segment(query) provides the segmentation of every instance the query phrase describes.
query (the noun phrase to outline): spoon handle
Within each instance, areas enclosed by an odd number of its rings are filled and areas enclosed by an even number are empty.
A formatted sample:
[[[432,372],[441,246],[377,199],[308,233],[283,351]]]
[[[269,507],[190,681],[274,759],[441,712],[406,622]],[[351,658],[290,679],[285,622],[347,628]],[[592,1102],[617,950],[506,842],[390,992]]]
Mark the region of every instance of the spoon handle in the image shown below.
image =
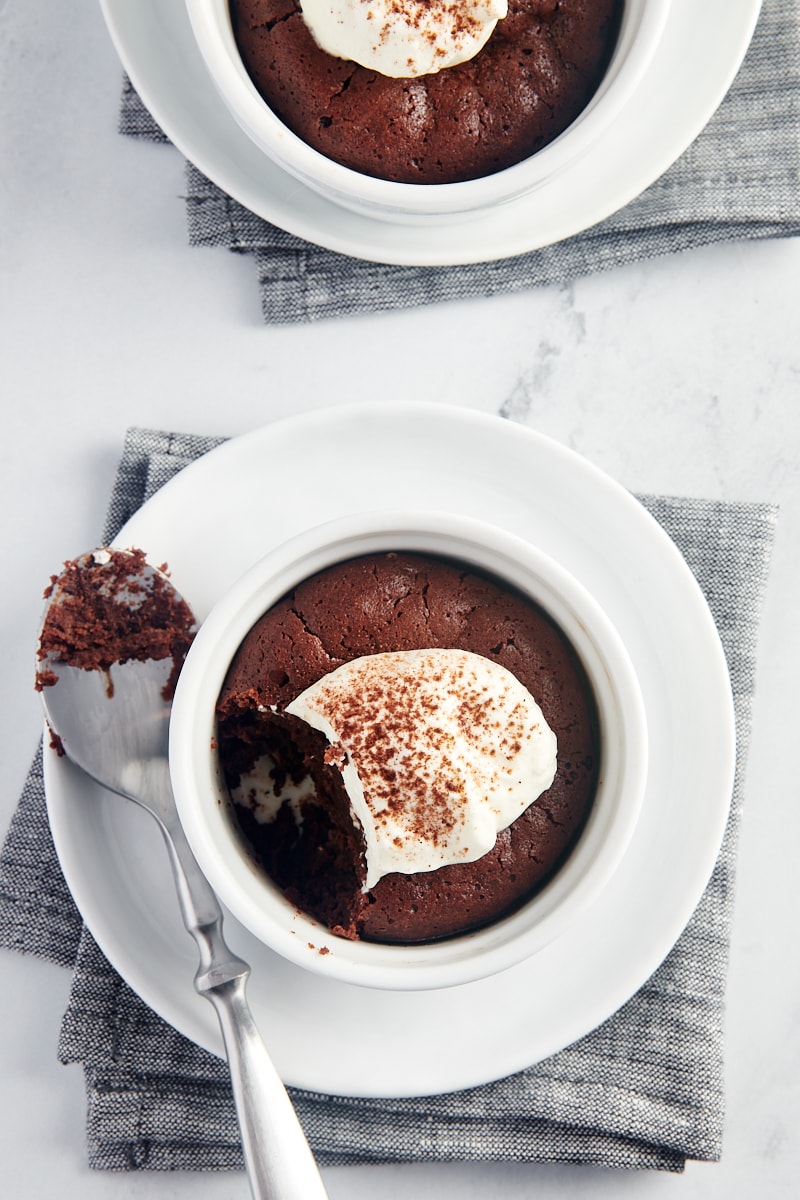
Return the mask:
[[[251,1015],[245,994],[245,975],[204,992],[216,1008],[228,1057],[251,1190],[255,1200],[326,1200],[327,1193],[304,1133],[284,1087],[268,1055]]]
[[[248,964],[230,952],[222,932],[222,913],[214,893],[196,861],[176,815],[161,813],[159,820],[168,848],[184,923],[196,941],[200,954],[200,965],[195,978],[195,989],[212,1003],[216,1009],[229,1065],[248,1178],[254,1200],[327,1200],[327,1192],[294,1107],[276,1071],[251,1014],[245,991],[250,969]]]

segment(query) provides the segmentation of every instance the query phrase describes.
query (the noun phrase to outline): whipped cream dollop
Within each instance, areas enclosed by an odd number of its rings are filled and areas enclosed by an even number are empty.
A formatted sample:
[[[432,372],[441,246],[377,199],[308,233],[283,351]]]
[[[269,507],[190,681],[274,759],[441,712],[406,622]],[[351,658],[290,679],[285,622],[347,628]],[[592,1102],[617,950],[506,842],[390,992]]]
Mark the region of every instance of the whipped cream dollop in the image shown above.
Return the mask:
[[[531,694],[509,670],[483,656],[455,649],[426,649],[375,654],[350,661],[318,680],[285,708],[325,735],[330,744],[325,759],[340,769],[354,817],[362,828],[366,844],[367,891],[386,873],[431,871],[447,864],[476,861],[494,846],[498,832],[507,827],[553,783],[557,759],[556,738]]]
[[[413,77],[434,73],[473,58],[487,41],[499,20],[507,16],[507,0],[300,0],[304,20],[318,45],[331,56],[352,61],[390,77]]]

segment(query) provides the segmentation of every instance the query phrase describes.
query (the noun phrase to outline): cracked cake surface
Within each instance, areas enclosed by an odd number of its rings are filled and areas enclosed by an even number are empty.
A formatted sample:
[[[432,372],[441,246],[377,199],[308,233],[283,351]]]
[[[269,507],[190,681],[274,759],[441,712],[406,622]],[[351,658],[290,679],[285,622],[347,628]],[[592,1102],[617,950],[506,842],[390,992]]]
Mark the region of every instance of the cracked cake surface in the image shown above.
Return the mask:
[[[385,942],[420,942],[454,935],[483,926],[518,907],[558,870],[582,829],[593,800],[599,761],[597,714],[590,686],[567,638],[542,610],[504,584],[458,562],[410,553],[384,553],[353,559],[322,572],[299,585],[258,621],[242,644],[230,668],[218,701],[218,747],[227,784],[241,802],[231,806],[248,850],[293,902],[341,935]],[[497,837],[496,846],[480,859],[413,874],[390,873],[365,892],[364,841],[353,822],[335,756],[324,735],[284,710],[303,690],[340,665],[366,654],[435,647],[460,648],[486,657],[508,668],[532,693],[558,740],[558,768],[552,786]],[[311,772],[318,800],[308,793],[280,805],[274,820],[257,820],[242,780],[265,753],[277,764],[272,777],[280,794]]]
[[[508,17],[499,21],[487,43],[474,58],[436,73],[410,78],[392,78],[320,50],[303,18],[299,0],[231,0],[230,6],[235,37],[246,69],[263,98],[292,131],[322,154],[359,172],[397,182],[424,183],[455,182],[487,176],[525,159],[557,137],[587,105],[605,72],[617,37],[622,0],[509,0]]]

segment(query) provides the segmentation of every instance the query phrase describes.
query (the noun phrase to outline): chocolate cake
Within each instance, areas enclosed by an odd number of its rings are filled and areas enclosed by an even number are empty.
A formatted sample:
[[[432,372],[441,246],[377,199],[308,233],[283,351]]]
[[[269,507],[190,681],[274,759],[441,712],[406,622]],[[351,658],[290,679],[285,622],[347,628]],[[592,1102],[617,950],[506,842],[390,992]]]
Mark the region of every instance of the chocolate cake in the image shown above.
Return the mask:
[[[501,582],[457,562],[409,553],[387,553],[348,560],[303,582],[264,615],[245,638],[229,670],[218,701],[218,753],[228,787],[238,798],[231,811],[247,850],[293,902],[343,936],[383,942],[414,943],[452,936],[487,924],[516,909],[555,873],[576,841],[591,807],[598,773],[599,741],[597,715],[591,688],[567,638],[542,610]],[[365,843],[353,819],[337,762],[337,750],[324,735],[285,710],[307,688],[342,665],[366,655],[435,647],[472,651],[508,669],[534,697],[558,741],[558,768],[552,785],[497,837],[495,847],[478,859],[408,875],[394,870],[365,892]],[[257,819],[253,796],[241,782],[264,755],[273,762],[272,783],[277,794],[275,819]],[[316,788],[289,799],[309,772]]]
[[[303,140],[327,157],[365,174],[398,182],[430,184],[463,181],[490,175],[533,155],[565,130],[586,106],[603,78],[618,34],[622,0],[509,0],[508,16],[498,22],[486,45],[470,60],[431,74],[394,79],[320,50],[304,21],[299,0],[230,0],[233,29],[243,62],[257,89],[280,119]]]
[[[35,677],[36,690],[56,684],[59,676],[51,669],[54,663],[106,673],[109,695],[113,694],[110,666],[131,661],[172,659],[172,668],[165,689],[165,697],[170,698],[196,628],[194,618],[186,602],[176,593],[163,574],[148,565],[143,550],[99,550],[64,564],[61,574],[52,577],[44,595],[50,601],[39,639],[37,658],[43,665]]]

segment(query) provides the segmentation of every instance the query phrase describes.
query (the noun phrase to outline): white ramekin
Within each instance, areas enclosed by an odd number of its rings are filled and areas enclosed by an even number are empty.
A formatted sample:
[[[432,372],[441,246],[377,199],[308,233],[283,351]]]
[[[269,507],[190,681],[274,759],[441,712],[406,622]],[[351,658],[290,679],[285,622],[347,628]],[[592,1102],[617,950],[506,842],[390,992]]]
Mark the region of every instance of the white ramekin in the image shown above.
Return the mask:
[[[626,850],[638,818],[646,784],[647,734],[644,707],[636,676],[620,636],[589,592],[554,560],[523,539],[480,521],[447,513],[411,514],[358,514],[318,526],[286,542],[253,566],[218,602],[199,631],[180,676],[172,712],[170,736],[170,769],[180,817],[197,860],[225,906],[263,943],[306,969],[354,984],[387,989],[425,989],[457,985],[493,974],[527,958],[563,932],[608,883]],[[215,705],[231,660],[248,631],[265,611],[302,580],[335,563],[358,555],[401,549],[458,559],[502,579],[531,597],[558,623],[576,650],[593,688],[600,720],[601,767],[596,796],[587,824],[570,855],[551,881],[518,911],[477,932],[426,945],[399,946],[345,940],[295,908],[246,854],[231,819],[230,802],[217,761]]]
[[[213,82],[240,127],[263,152],[295,178],[327,198],[351,210],[387,220],[409,223],[476,214],[524,195],[593,147],[631,98],[651,62],[663,32],[672,0],[625,0],[620,31],[610,64],[597,92],[577,119],[555,140],[524,161],[492,175],[472,181],[432,185],[397,183],[370,177],[326,158],[289,130],[261,97],[244,67],[233,36],[228,0],[185,0],[194,35]]]

